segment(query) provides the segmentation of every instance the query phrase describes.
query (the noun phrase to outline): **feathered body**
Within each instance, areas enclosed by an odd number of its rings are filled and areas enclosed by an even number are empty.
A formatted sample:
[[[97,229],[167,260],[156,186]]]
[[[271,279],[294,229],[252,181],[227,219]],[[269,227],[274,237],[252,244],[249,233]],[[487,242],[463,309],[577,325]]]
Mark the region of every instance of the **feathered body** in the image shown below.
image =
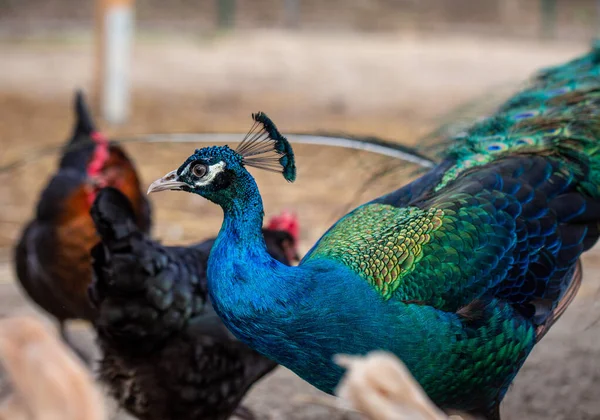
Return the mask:
[[[140,182],[133,164],[123,150],[110,142],[96,130],[81,93],[77,93],[75,100],[76,119],[73,134],[60,161],[58,169],[41,194],[34,218],[25,228],[15,251],[15,261],[18,280],[33,301],[59,320],[60,324],[69,319],[94,319],[95,312],[88,300],[87,289],[91,280],[91,258],[89,254],[92,247],[98,240],[89,211],[98,190],[105,186],[113,186],[120,189],[134,202],[139,227],[147,231],[150,226],[150,208],[145,196],[140,190]]]
[[[328,230],[296,268],[283,266],[267,256],[260,232],[263,215],[262,202],[256,184],[246,169],[246,156],[264,152],[265,137],[251,138],[258,146],[254,154],[247,149],[211,148],[197,150],[180,168],[152,185],[151,189],[175,189],[197,193],[222,206],[225,220],[208,262],[209,294],[222,320],[240,340],[292,370],[318,388],[331,394],[344,371],[331,360],[336,353],[365,354],[374,348],[392,352],[403,361],[434,402],[443,409],[455,409],[498,419],[499,404],[528,354],[571,302],[581,281],[578,258],[598,240],[600,217],[600,49],[594,49],[589,55],[541,73],[529,88],[508,101],[496,114],[474,125],[452,143],[439,166],[403,188],[356,208]],[[292,181],[293,154],[286,149],[287,142],[264,116],[259,116],[285,178]]]
[[[232,414],[250,387],[275,367],[276,363],[259,354],[234,338],[228,331],[212,308],[207,293],[206,266],[214,238],[192,246],[164,246],[148,238],[134,223],[134,215],[127,198],[116,190],[107,188],[100,192],[92,210],[92,216],[103,241],[93,249],[95,280],[89,292],[99,311],[95,325],[103,355],[100,365],[100,376],[122,407],[142,420],[226,419]],[[270,223],[286,230],[263,230],[268,249],[273,257],[285,264],[290,264],[288,248],[294,245],[297,226],[292,218],[285,214]]]

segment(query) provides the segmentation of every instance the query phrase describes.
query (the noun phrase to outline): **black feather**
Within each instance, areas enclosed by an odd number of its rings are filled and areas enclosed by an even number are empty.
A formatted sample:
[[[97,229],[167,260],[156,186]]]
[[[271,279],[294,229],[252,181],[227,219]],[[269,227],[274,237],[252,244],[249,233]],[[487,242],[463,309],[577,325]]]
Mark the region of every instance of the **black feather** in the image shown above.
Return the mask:
[[[81,136],[88,136],[97,131],[92,117],[87,105],[84,94],[82,90],[77,90],[75,95],[74,108],[76,119],[73,132],[72,142],[75,142]]]
[[[88,162],[95,148],[95,144],[91,136],[96,130],[92,117],[89,111],[82,91],[78,90],[75,95],[74,104],[75,121],[71,138],[65,148],[59,164],[59,168],[76,168],[80,173],[85,173]]]

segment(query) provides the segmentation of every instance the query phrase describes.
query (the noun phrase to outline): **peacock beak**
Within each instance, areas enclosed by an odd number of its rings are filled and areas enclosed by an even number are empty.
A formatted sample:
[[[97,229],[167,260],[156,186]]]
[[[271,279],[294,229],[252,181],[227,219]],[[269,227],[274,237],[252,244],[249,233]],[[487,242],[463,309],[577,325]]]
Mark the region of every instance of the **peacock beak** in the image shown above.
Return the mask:
[[[175,170],[170,172],[161,178],[158,179],[151,184],[147,190],[147,194],[167,190],[181,190],[183,186],[187,185],[186,183],[178,180],[177,170]]]

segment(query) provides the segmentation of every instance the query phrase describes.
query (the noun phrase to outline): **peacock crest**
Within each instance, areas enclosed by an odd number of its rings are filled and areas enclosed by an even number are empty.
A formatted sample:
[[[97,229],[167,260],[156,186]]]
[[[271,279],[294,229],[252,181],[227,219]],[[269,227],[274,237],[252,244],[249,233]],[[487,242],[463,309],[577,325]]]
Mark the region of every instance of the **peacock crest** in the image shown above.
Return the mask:
[[[296,177],[296,171],[294,155],[292,148],[286,138],[282,135],[269,117],[261,111],[252,115],[254,122],[251,128],[235,151],[241,156],[243,165],[257,168],[269,171],[282,173],[285,179],[290,182],[294,181]]]

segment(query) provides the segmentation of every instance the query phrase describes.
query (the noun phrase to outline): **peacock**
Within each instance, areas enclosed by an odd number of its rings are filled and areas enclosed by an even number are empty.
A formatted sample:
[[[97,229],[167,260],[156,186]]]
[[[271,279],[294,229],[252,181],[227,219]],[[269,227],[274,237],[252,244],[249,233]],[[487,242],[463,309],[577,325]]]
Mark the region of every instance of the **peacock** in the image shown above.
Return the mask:
[[[334,354],[365,354],[378,348],[399,356],[435,404],[445,410],[459,410],[490,419],[500,419],[499,404],[532,349],[570,305],[581,283],[580,256],[598,240],[600,219],[600,45],[595,45],[591,52],[568,63],[541,71],[528,87],[501,106],[495,114],[477,122],[451,140],[441,161],[424,175],[397,190],[355,208],[330,227],[295,268],[286,266],[269,257],[261,232],[264,211],[261,196],[248,166],[281,173],[291,183],[296,177],[295,155],[288,141],[264,113],[253,114],[254,126],[235,150],[224,145],[197,149],[179,168],[152,183],[148,191],[179,190],[197,194],[221,206],[225,217],[208,262],[208,288],[216,311],[234,335],[254,349],[285,366],[322,391],[332,394],[345,370],[333,362]]]

